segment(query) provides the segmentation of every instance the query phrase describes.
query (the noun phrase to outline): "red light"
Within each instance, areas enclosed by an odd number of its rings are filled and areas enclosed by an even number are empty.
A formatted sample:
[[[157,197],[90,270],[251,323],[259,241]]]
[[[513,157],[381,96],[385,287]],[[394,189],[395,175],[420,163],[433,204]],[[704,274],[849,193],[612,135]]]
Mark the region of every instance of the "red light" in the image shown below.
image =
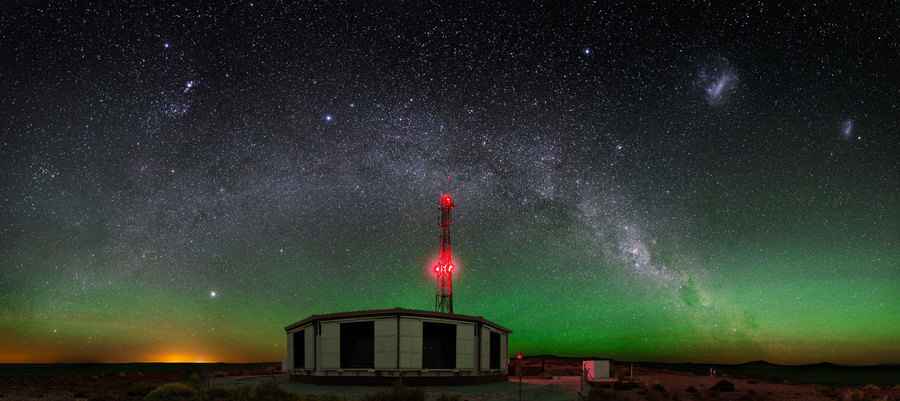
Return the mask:
[[[453,201],[449,194],[443,194],[440,201],[442,206],[445,207],[453,207]]]
[[[455,265],[452,263],[441,262],[437,262],[433,267],[433,272],[437,274],[449,273],[453,273],[455,270]]]

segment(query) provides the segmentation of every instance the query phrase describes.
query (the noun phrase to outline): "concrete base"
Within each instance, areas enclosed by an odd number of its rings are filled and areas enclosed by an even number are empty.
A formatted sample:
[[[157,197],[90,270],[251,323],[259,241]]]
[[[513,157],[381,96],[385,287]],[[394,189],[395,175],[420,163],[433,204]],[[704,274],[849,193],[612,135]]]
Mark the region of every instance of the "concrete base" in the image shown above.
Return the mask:
[[[507,375],[477,375],[455,376],[406,376],[402,377],[392,376],[364,376],[348,375],[344,376],[334,375],[323,376],[315,375],[290,375],[290,380],[294,382],[307,383],[322,385],[349,385],[382,386],[394,385],[398,383],[408,386],[436,386],[459,385],[474,385],[499,382],[503,382],[507,380]]]

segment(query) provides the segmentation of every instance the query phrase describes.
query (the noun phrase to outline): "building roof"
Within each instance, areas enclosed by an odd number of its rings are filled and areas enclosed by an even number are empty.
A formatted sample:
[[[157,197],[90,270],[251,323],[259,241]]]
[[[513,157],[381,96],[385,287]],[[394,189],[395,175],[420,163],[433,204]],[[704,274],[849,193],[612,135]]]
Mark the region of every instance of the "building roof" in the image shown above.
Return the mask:
[[[285,327],[285,331],[317,321],[333,320],[350,318],[384,316],[395,315],[436,318],[474,322],[478,322],[492,327],[500,331],[507,333],[511,333],[512,331],[504,327],[490,321],[481,316],[464,315],[448,313],[398,308],[393,308],[389,309],[382,309],[342,312],[327,314],[312,315],[304,319],[289,325]]]

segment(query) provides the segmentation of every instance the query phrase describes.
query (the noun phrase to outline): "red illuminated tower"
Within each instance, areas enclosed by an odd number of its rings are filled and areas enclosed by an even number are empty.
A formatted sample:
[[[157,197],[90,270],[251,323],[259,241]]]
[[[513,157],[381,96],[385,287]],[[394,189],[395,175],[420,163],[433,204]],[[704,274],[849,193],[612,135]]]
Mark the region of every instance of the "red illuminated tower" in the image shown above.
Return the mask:
[[[440,255],[433,268],[437,283],[437,291],[435,299],[435,308],[437,312],[453,313],[452,286],[452,276],[455,269],[452,258],[451,239],[450,235],[451,213],[452,208],[455,206],[453,200],[449,194],[443,193],[440,198],[439,205],[441,212],[441,217],[440,221],[441,233]]]

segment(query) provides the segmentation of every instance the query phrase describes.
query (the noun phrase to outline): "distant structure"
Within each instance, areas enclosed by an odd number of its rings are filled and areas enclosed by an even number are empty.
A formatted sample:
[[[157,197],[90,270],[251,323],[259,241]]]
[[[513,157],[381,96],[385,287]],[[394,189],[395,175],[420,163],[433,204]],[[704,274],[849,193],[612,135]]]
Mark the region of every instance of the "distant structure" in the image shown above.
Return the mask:
[[[286,327],[287,341],[287,353],[284,364],[293,381],[323,384],[381,384],[402,381],[407,384],[424,385],[457,384],[473,384],[505,380],[508,367],[508,336],[511,331],[479,316],[473,316],[395,308],[391,309],[346,312],[311,316]]]
[[[452,276],[455,270],[450,239],[451,210],[456,206],[450,194],[442,194],[439,199],[441,236],[440,255],[432,268],[437,284],[435,299],[435,311],[427,311],[397,308],[334,313],[310,316],[286,327],[286,353],[282,368],[289,373],[292,380],[322,384],[382,384],[400,381],[409,384],[472,384],[505,380],[508,372],[508,338],[511,331],[480,316],[454,314],[452,292]]]
[[[440,196],[439,205],[441,211],[440,226],[441,230],[440,249],[439,257],[433,268],[436,277],[437,285],[437,293],[435,297],[435,310],[439,312],[449,313],[453,313],[452,275],[455,269],[452,257],[452,250],[450,232],[450,224],[452,223],[451,212],[455,205],[452,198],[449,194],[445,193]]]

